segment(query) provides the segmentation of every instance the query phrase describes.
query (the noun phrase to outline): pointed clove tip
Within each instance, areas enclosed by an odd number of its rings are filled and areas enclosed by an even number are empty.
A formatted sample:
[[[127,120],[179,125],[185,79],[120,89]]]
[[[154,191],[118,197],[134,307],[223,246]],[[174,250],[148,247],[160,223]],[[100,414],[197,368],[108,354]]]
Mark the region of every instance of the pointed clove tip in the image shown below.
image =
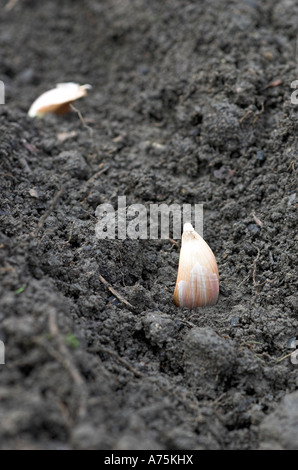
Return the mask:
[[[193,225],[192,227],[191,223],[185,223],[183,227],[183,232],[193,232],[194,230]]]

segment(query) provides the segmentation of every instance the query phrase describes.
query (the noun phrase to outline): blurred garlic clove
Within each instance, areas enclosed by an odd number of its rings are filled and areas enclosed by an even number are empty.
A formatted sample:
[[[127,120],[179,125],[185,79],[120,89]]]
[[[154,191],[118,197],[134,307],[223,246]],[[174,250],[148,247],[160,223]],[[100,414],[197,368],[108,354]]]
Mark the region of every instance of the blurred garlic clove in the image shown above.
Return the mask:
[[[87,90],[91,88],[91,85],[81,85],[70,82],[66,83],[61,83],[56,85],[56,88],[50,90],[44,93],[37,98],[31,106],[27,114],[31,117],[41,117],[48,113],[52,112],[56,114],[64,114],[69,111],[70,105],[72,102],[84,96],[87,94]]]
[[[177,279],[174,294],[174,303],[180,307],[186,307],[191,309],[216,304],[219,292],[219,277],[217,264],[213,253],[209,246],[203,239],[194,229],[190,223],[185,223],[182,236],[182,244],[180,253]]]

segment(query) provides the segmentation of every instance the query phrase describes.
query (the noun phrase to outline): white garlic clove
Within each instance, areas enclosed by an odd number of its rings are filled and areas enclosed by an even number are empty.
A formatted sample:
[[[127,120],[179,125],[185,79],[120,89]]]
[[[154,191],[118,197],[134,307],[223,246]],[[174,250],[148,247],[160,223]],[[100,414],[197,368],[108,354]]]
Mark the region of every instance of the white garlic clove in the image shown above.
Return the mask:
[[[87,90],[92,87],[89,85],[79,85],[73,82],[63,83],[57,84],[56,88],[50,90],[44,93],[37,98],[31,106],[27,114],[31,117],[41,117],[48,113],[52,112],[56,114],[64,114],[69,111],[70,105],[72,102],[84,96],[87,94]]]
[[[203,239],[194,229],[190,223],[184,225],[182,237],[182,244],[180,253],[177,279],[174,294],[174,303],[180,307],[186,307],[192,309],[198,307],[213,305],[217,303],[219,291],[219,277],[217,264],[213,253],[209,246]]]

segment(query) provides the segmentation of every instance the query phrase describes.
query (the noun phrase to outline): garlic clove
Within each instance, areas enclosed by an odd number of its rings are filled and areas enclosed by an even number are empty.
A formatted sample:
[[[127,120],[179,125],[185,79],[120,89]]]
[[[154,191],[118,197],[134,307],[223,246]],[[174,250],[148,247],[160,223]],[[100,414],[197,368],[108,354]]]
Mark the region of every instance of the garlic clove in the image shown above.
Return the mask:
[[[57,84],[56,88],[50,90],[44,93],[37,98],[31,106],[27,114],[31,117],[41,117],[48,113],[52,112],[56,114],[64,114],[69,111],[70,105],[72,102],[84,96],[87,94],[87,90],[92,87],[89,85],[79,85],[75,83],[70,82],[64,83]]]
[[[179,260],[179,264],[176,284],[174,294],[174,302],[176,306],[183,307],[192,308],[207,306],[216,304],[219,292],[219,277],[217,264],[213,253],[209,246],[203,239],[194,229],[190,223],[185,223],[182,236],[182,243]]]

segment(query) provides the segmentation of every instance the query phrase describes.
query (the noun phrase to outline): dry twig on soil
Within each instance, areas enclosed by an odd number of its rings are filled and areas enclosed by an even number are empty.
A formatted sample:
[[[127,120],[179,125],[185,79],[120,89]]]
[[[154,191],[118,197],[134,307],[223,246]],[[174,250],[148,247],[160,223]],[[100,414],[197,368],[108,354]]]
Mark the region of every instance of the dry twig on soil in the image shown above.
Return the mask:
[[[120,356],[117,352],[107,348],[97,345],[95,347],[88,349],[89,352],[96,353],[105,353],[110,355],[114,357],[129,370],[137,377],[145,377],[143,373],[139,372]]]
[[[104,276],[99,275],[99,279],[117,299],[131,310],[134,312],[135,312],[135,307],[131,304],[108,283],[103,277]]]
[[[32,237],[35,237],[43,226],[47,218],[51,213],[53,210],[58,200],[64,192],[65,188],[63,187],[56,193],[49,207],[42,217],[41,218],[36,228],[31,234]]]
[[[65,368],[74,383],[77,396],[77,402],[78,404],[75,418],[82,418],[86,415],[87,401],[87,391],[84,380],[73,360],[69,351],[65,344],[64,338],[61,334],[58,327],[56,311],[50,307],[48,315],[48,323],[51,336],[56,343],[56,347],[50,343],[43,341],[39,338],[35,339],[37,343],[44,347],[47,352],[51,356]]]

